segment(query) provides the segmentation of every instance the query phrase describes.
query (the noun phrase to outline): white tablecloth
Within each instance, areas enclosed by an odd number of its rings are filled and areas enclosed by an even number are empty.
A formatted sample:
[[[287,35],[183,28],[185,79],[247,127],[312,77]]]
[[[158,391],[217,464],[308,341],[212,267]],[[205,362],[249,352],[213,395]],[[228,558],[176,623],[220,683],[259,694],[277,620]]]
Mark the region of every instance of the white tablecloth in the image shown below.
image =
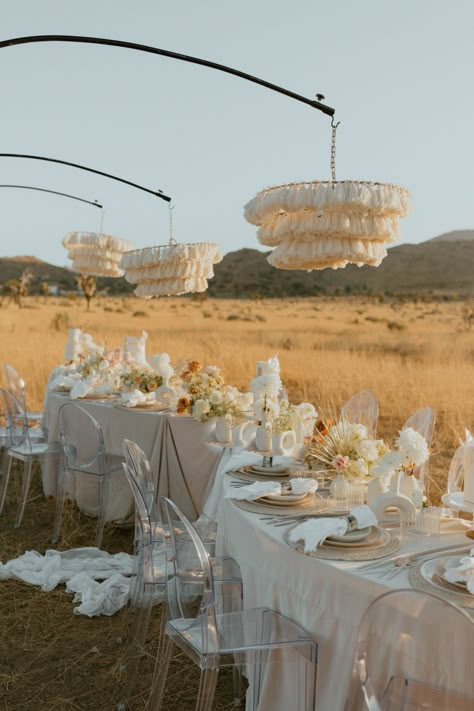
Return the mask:
[[[207,445],[213,425],[209,423],[200,423],[190,417],[143,410],[131,410],[115,407],[108,401],[81,400],[75,402],[94,416],[103,430],[107,453],[123,455],[122,447],[124,438],[135,441],[143,450],[148,457],[158,485],[158,494],[170,497],[192,521],[201,513],[209,480],[215,473],[223,450]],[[125,520],[133,510],[133,498],[130,488],[123,472],[114,472],[107,516],[107,520]],[[78,505],[86,513],[97,516],[98,506],[97,484],[95,477],[79,474],[76,478],[73,495]],[[59,441],[59,408],[70,399],[60,394],[49,392],[45,401],[43,425],[48,432],[49,441]],[[43,470],[43,488],[46,496],[56,495],[57,470],[47,465]]]
[[[283,539],[285,527],[276,527],[263,523],[256,515],[240,509],[230,500],[220,500],[218,522],[218,553],[230,555],[238,562],[242,570],[245,608],[269,607],[289,617],[306,629],[319,643],[316,711],[343,711],[348,692],[359,624],[365,610],[374,598],[392,588],[409,588],[408,572],[401,571],[397,577],[387,582],[355,573],[358,563],[334,562],[305,556],[292,549]],[[291,711],[297,680],[291,669],[272,675],[271,668],[265,679],[264,691],[258,711]],[[408,552],[455,544],[468,545],[469,541],[460,529],[460,524],[454,524],[454,531],[431,537],[409,532],[400,552]],[[457,649],[451,631],[446,629],[446,646],[443,671],[464,652]],[[226,476],[218,480],[225,491],[233,491],[228,485],[230,478]],[[433,682],[436,681],[437,668],[433,663]]]

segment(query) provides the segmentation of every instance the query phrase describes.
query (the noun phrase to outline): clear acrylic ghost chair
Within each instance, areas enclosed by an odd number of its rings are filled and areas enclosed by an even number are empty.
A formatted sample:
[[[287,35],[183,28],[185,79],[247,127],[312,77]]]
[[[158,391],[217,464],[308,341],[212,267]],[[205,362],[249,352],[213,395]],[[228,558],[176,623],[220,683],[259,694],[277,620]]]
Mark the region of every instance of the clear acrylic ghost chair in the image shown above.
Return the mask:
[[[371,603],[364,614],[359,628],[356,652],[354,660],[351,691],[346,706],[347,711],[367,709],[371,711],[419,711],[424,708],[442,711],[474,711],[474,676],[472,672],[472,650],[474,646],[474,618],[455,604],[433,594],[408,589],[391,591],[381,595]]]
[[[161,496],[159,500],[169,526],[170,536],[167,548],[167,563],[173,566],[173,575],[169,577],[167,597],[169,619],[166,625],[160,674],[155,677],[147,708],[151,711],[159,711],[164,707],[163,698],[170,659],[175,644],[202,670],[195,711],[211,711],[219,670],[225,666],[245,666],[249,684],[246,698],[253,697],[252,708],[257,709],[262,689],[265,670],[274,663],[288,665],[295,664],[294,673],[298,675],[297,695],[292,706],[292,711],[313,711],[316,668],[317,643],[297,624],[269,608],[251,609],[235,612],[220,612],[217,605],[214,574],[209,557],[197,533],[173,502]],[[189,578],[199,568],[199,598],[189,596]],[[182,544],[174,530],[176,526],[187,533],[187,546]],[[195,551],[192,559],[189,554],[189,542]]]
[[[29,411],[26,404],[25,393],[25,385],[24,381],[14,367],[9,364],[4,364],[4,370],[7,384],[7,388],[11,393],[21,404],[25,412],[28,422],[33,423],[40,423],[43,416],[42,412]]]
[[[122,472],[123,457],[107,453],[102,430],[99,424],[91,414],[75,403],[66,403],[59,409],[59,427],[61,451],[61,463],[57,487],[56,510],[52,540],[55,544],[59,538],[65,499],[74,477],[83,475],[96,477],[98,484],[98,519],[95,543],[97,547],[101,546],[107,511],[111,475],[117,472]]]
[[[375,437],[377,428],[378,416],[378,403],[376,397],[369,390],[364,390],[354,395],[343,405],[341,413],[343,419],[355,424],[362,424],[366,426],[369,436]]]
[[[433,435],[435,423],[435,414],[432,407],[428,406],[418,410],[410,416],[404,424],[403,429],[410,427],[423,436],[427,443],[428,447],[430,447]],[[419,480],[427,496],[429,493],[429,460],[414,469],[414,474]]]
[[[160,518],[160,510],[154,501],[153,480],[148,461],[142,450],[133,442],[125,440],[123,445],[126,461],[123,468],[134,496],[136,517],[135,552],[137,564],[135,580],[131,590],[129,613],[125,621],[123,638],[126,645],[122,670],[126,672],[126,682],[123,699],[127,700],[118,705],[120,709],[126,708],[126,703],[132,696],[141,656],[142,656],[150,622],[151,609],[153,604],[164,602],[167,588],[167,575],[171,572],[166,562],[165,541],[169,536],[168,528]],[[242,593],[242,581],[239,567],[232,558],[213,558],[216,574],[216,582],[221,595],[225,595],[232,609],[241,609]],[[162,644],[167,615],[162,609],[161,620],[161,632],[157,641],[158,647],[156,661],[157,674],[160,666]],[[188,582],[191,588],[196,585],[196,569]],[[235,680],[236,695],[240,692],[241,680],[238,676]],[[178,530],[175,526],[175,534],[182,540],[184,529]],[[214,539],[210,545],[213,549],[215,544]]]
[[[18,509],[15,522],[15,528],[20,527],[27,501],[32,477],[32,466],[34,461],[40,461],[46,458],[58,459],[60,452],[59,443],[38,442],[31,438],[26,414],[20,402],[6,389],[0,387],[0,395],[4,404],[4,411],[8,436],[5,453],[4,471],[0,484],[0,515],[3,510],[12,469],[13,461],[17,460],[23,462],[23,476]]]
[[[161,541],[163,537],[161,514],[157,508],[156,503],[158,486],[155,482],[148,459],[143,451],[135,442],[125,439],[123,443],[123,449],[126,463],[138,486],[147,505],[148,514],[151,524],[151,531],[152,539]],[[200,536],[204,540],[207,550],[212,557],[215,551],[216,532],[217,526],[216,522],[206,519],[202,519],[192,524],[198,531]]]

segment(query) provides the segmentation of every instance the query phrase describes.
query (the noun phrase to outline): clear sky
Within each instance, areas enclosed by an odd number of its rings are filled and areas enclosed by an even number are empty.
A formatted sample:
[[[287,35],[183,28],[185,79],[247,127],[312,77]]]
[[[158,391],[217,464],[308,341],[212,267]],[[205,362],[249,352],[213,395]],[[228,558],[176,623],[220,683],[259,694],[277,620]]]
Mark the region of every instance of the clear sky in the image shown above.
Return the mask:
[[[320,91],[340,121],[337,144],[337,178],[395,182],[411,189],[415,213],[401,223],[402,241],[416,243],[450,230],[474,228],[474,2],[470,0],[336,0],[97,0],[0,0],[0,39],[37,34],[77,34],[130,40],[201,57],[246,71],[311,98]],[[7,48],[0,52],[1,110],[0,152],[33,153],[80,163],[165,192],[173,197],[174,235],[181,242],[217,241],[224,252],[257,245],[255,228],[243,221],[242,206],[260,189],[287,181],[329,179],[330,118],[311,108],[235,77],[169,59],[116,48],[55,43]],[[163,201],[112,181],[71,168],[32,161],[0,158],[0,183],[21,183],[70,193],[105,204],[104,232],[130,239],[137,248],[168,242],[168,206]],[[100,212],[96,208],[42,193],[0,189],[0,256],[30,254],[59,265],[68,262],[60,240],[70,230],[100,231]]]

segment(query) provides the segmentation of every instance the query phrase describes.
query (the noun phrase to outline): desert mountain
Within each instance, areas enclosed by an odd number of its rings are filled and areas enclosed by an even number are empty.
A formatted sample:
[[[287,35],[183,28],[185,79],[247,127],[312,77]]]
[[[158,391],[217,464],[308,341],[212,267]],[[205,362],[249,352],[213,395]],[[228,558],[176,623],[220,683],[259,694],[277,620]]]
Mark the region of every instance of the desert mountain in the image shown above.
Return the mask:
[[[252,249],[243,249],[226,254],[222,262],[215,266],[215,278],[209,282],[209,296],[240,298],[259,296],[271,297],[282,296],[311,296],[327,293],[352,293],[372,291],[389,292],[444,292],[453,294],[474,295],[474,230],[460,230],[441,235],[430,240],[416,245],[401,245],[390,249],[388,255],[379,268],[349,266],[345,269],[310,272],[278,270],[268,264],[265,253]],[[0,284],[4,284],[10,279],[17,278],[26,267],[33,274],[32,291],[40,290],[41,281],[56,284],[63,290],[76,290],[75,276],[70,270],[52,265],[32,257],[0,258]],[[99,279],[99,289],[108,288],[110,294],[130,293],[131,289],[124,279]]]

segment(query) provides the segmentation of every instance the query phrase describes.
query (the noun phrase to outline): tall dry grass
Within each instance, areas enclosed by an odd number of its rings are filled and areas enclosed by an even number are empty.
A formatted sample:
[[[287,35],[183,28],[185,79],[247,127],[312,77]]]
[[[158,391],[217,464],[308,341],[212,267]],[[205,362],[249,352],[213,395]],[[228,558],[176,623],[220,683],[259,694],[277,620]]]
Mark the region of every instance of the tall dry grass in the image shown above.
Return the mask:
[[[30,408],[40,407],[49,371],[62,360],[68,327],[77,327],[92,334],[96,340],[110,347],[121,345],[124,335],[136,335],[145,329],[149,335],[147,350],[149,354],[166,351],[176,361],[185,356],[221,366],[228,381],[246,390],[254,373],[256,361],[279,354],[284,382],[293,401],[312,401],[320,411],[334,408],[360,389],[371,389],[380,401],[380,433],[390,439],[414,410],[427,404],[434,406],[438,416],[431,470],[439,488],[443,487],[449,461],[459,436],[474,421],[474,381],[472,370],[474,351],[474,332],[469,331],[463,319],[463,304],[458,302],[438,303],[383,303],[367,298],[336,298],[261,300],[255,301],[171,299],[152,301],[112,298],[97,300],[89,313],[80,299],[50,298],[47,302],[31,297],[21,311],[11,305],[0,309],[1,360],[15,365],[25,378]]]

